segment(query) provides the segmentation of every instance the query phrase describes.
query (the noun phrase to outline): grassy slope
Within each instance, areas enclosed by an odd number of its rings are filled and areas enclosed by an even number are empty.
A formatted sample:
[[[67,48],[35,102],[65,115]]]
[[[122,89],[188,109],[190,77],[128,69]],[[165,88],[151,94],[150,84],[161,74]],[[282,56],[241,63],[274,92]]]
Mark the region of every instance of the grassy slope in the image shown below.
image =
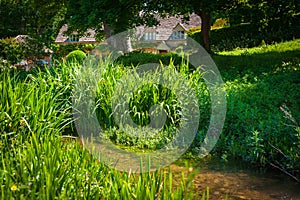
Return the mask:
[[[275,163],[283,168],[299,168],[300,133],[295,132],[295,127],[299,126],[300,118],[300,48],[300,40],[294,40],[294,41],[259,47],[219,53],[213,57],[224,79],[228,96],[228,105],[227,116],[222,138],[219,142],[219,147],[223,153],[240,157],[251,162],[264,164]],[[296,123],[280,109],[286,107],[295,119]]]

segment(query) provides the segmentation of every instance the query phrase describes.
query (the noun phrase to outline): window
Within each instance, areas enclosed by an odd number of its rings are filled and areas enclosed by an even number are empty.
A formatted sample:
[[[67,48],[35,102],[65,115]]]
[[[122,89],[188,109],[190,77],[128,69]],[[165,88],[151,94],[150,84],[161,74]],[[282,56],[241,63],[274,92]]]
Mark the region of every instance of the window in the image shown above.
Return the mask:
[[[146,32],[148,33],[144,33],[143,38],[143,40],[156,40],[156,32]]]
[[[69,42],[78,42],[79,40],[79,39],[78,35],[72,34],[74,35],[69,36],[67,40]]]
[[[171,40],[182,40],[186,39],[186,35],[184,31],[174,31],[171,36],[170,39]]]

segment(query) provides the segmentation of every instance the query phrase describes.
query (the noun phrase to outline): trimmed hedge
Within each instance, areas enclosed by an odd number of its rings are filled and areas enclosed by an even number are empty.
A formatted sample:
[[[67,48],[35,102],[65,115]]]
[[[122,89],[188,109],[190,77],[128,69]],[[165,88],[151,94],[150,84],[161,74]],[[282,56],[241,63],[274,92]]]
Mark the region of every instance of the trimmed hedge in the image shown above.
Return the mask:
[[[62,58],[66,56],[71,52],[75,50],[80,50],[86,52],[88,52],[94,49],[97,46],[94,44],[68,44],[64,45],[58,44],[53,44],[52,46],[53,54],[53,58],[56,59],[60,60]]]
[[[116,61],[118,63],[120,63],[124,65],[125,66],[136,66],[151,63],[161,63],[165,65],[169,65],[171,58],[172,60],[174,65],[180,65],[182,62],[182,58],[176,54],[169,53],[167,54],[156,54],[141,52],[129,52],[131,53],[127,53],[124,55],[119,57]]]
[[[84,59],[87,57],[85,53],[83,51],[79,50],[75,50],[71,52],[70,52],[67,57],[66,62],[67,63],[72,63],[77,62],[81,64],[82,64]]]
[[[261,26],[253,24],[246,24],[228,27],[220,29],[215,29],[211,31],[210,39],[211,49],[213,52],[224,51],[232,50],[236,48],[249,48],[261,45],[262,44],[271,44],[275,42],[279,42],[291,40],[298,38],[300,38],[300,26],[295,22],[296,26],[284,27],[280,27],[276,26],[276,23],[280,23],[279,19],[278,21],[270,23],[269,26],[262,28]],[[191,37],[202,45],[203,43],[201,31],[197,31],[199,32],[189,33]]]

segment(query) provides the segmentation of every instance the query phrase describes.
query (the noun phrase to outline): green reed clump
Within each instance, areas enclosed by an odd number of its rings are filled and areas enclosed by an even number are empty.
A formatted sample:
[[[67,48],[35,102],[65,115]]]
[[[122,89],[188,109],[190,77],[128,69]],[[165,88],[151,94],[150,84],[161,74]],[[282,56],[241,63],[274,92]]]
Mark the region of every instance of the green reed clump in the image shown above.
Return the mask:
[[[25,138],[33,133],[41,136],[41,133],[49,135],[61,135],[67,127],[69,127],[72,120],[71,111],[70,95],[72,87],[72,83],[70,70],[66,70],[67,66],[61,65],[55,68],[42,71],[37,70],[24,74],[25,73],[20,71],[10,72],[11,71],[0,73],[0,111],[0,125],[1,139],[9,139],[13,140],[19,137],[24,139]]]
[[[114,64],[109,61],[99,62],[97,66],[86,66],[95,72],[81,71],[82,75],[79,76],[82,89],[78,89],[78,91],[88,91],[92,94],[94,90],[86,86],[86,83],[90,81],[90,75],[96,73],[100,74],[97,80],[95,103],[96,108],[95,112],[99,123],[102,129],[107,130],[106,133],[109,139],[116,143],[123,145],[154,149],[159,148],[171,141],[176,134],[178,129],[182,126],[182,121],[193,118],[193,113],[184,112],[182,108],[186,108],[191,107],[191,99],[195,94],[195,101],[192,105],[198,105],[199,111],[201,116],[200,123],[201,129],[206,129],[210,115],[210,99],[208,90],[202,76],[202,73],[198,70],[190,71],[184,62],[177,67],[178,72],[172,63],[167,66],[155,66],[154,69],[148,71],[139,66],[131,68],[125,67],[120,64]],[[160,132],[156,135],[152,137],[150,131],[146,138],[142,137],[136,137],[139,133],[134,134],[124,131],[124,124],[126,125],[128,119],[141,130],[136,132],[143,132],[142,129],[150,125],[154,128],[162,128]],[[77,95],[80,97],[76,101],[80,102],[83,95]],[[179,102],[178,94],[181,98]],[[86,124],[82,123],[83,127]]]
[[[65,141],[56,136],[50,135],[45,136],[43,140],[33,133],[31,137],[21,145],[16,146],[8,151],[5,151],[0,158],[1,167],[0,174],[0,198],[3,199],[144,199],[197,199],[196,194],[192,192],[192,180],[194,173],[187,178],[184,176],[175,182],[170,171],[160,170],[153,172],[142,173],[126,172],[121,172],[107,167],[102,163],[95,159],[90,153],[77,143]]]

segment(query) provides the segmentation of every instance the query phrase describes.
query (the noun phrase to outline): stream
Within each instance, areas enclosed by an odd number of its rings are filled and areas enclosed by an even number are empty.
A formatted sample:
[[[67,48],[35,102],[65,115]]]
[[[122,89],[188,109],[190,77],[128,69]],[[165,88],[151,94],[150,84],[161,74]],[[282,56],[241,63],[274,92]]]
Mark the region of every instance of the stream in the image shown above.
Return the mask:
[[[193,182],[196,190],[199,191],[200,197],[207,187],[209,187],[209,196],[211,200],[218,200],[225,199],[227,193],[229,200],[240,200],[244,199],[261,200],[281,199],[296,200],[300,200],[300,183],[298,183],[293,179],[277,170],[255,170],[248,165],[237,161],[217,161],[208,161],[204,163],[195,161],[190,166],[190,170],[198,169],[199,171],[196,175]],[[173,173],[181,171],[186,172],[187,170],[185,166],[178,164],[173,164],[170,166]]]
[[[169,166],[173,175],[174,185],[180,184],[177,180],[181,180],[181,173],[188,174],[196,170],[197,173],[193,180],[194,189],[199,193],[199,199],[201,199],[202,193],[209,187],[209,200],[219,200],[224,199],[227,195],[229,200],[271,200],[275,199],[282,200],[300,200],[300,183],[283,173],[277,169],[268,169],[263,170],[257,169],[246,163],[239,161],[225,161],[220,159],[210,158],[205,161],[198,159],[181,159],[166,167],[166,170]],[[109,149],[109,148],[103,150],[102,145],[96,144],[94,143],[96,152],[105,152],[106,157],[118,157],[123,162],[117,163],[125,169],[132,166],[132,163],[136,165],[140,163],[139,159],[136,161],[126,154],[122,153],[118,154],[118,151]],[[150,162],[155,165],[155,159]],[[187,167],[184,163],[189,163]]]

